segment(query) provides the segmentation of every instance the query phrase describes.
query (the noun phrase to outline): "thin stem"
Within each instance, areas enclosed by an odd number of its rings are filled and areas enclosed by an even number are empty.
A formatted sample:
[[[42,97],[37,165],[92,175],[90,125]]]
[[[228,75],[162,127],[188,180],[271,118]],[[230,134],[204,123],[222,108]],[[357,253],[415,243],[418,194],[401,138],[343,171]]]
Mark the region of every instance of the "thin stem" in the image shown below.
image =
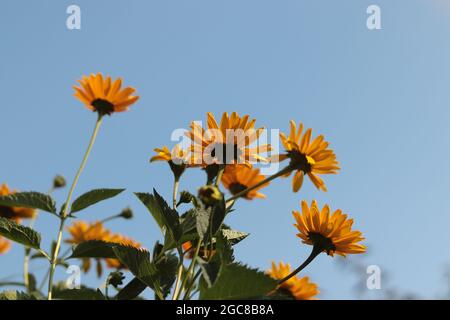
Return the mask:
[[[273,175],[272,175],[268,177],[262,181],[236,194],[230,198],[226,200],[226,203],[230,202],[239,198],[246,195],[249,192],[275,179],[292,171],[293,170],[291,166],[289,164],[288,166]]]
[[[100,113],[97,120],[89,144],[77,173],[72,183],[66,202],[65,202],[62,214],[60,218],[60,224],[58,233],[57,240],[51,261],[49,276],[48,291],[48,300],[52,300],[52,290],[54,274],[58,258],[64,228],[64,224],[67,217],[69,213],[69,208],[71,204],[71,200],[76,186],[81,175],[84,169],[93,146],[97,136],[103,117]]]
[[[171,300],[175,300],[175,298],[179,296],[180,284],[180,279],[181,279],[184,267],[183,262],[184,264],[184,255],[182,249],[182,247],[178,248],[178,250],[180,258],[180,264],[178,269],[177,276],[175,284],[175,289]],[[176,210],[177,206],[177,200],[179,184],[179,176],[175,175],[174,175],[173,196],[172,194],[173,202],[173,209]]]
[[[173,199],[173,209],[176,209],[177,207],[177,199],[179,184],[179,177],[175,176],[174,180],[173,191],[172,197]]]
[[[183,279],[181,287],[181,289],[176,297],[176,301],[179,297],[179,296],[184,289],[185,291],[187,281],[194,268],[196,259],[197,259],[200,249],[201,245],[201,241],[198,241],[197,247],[193,257],[192,258],[191,263],[189,266],[185,276]]]
[[[173,300],[179,296],[180,284],[180,280],[182,276],[184,267],[184,256],[182,252],[180,254],[180,264],[178,270],[175,286],[175,288],[172,299]]]
[[[190,294],[192,290],[193,286],[200,275],[201,274],[201,270],[199,269],[194,276],[192,280],[190,285],[186,291],[184,296],[183,299],[184,300],[190,299]]]
[[[280,285],[288,280],[297,274],[313,261],[317,255],[318,255],[324,250],[319,246],[314,246],[312,251],[309,257],[296,269],[287,276],[282,279],[278,281],[278,285]]]

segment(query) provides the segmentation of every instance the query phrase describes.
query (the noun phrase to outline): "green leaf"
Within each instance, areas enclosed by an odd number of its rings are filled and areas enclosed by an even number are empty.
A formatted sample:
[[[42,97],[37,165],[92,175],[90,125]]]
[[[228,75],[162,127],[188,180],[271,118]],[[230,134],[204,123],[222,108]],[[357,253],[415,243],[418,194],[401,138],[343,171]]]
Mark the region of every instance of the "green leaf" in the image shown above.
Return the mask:
[[[175,281],[178,267],[178,258],[173,254],[168,254],[163,256],[155,262],[156,270],[157,268],[158,281],[161,287],[162,293],[164,298],[170,293],[170,289]]]
[[[117,258],[113,248],[118,247],[124,247],[129,248],[125,246],[116,243],[107,242],[99,240],[90,241],[84,242],[77,244],[72,247],[72,255],[67,259],[74,258],[111,258],[115,259]]]
[[[0,293],[0,301],[3,300],[38,300],[33,295],[29,295],[23,292],[19,291],[4,291]]]
[[[132,274],[148,286],[154,290],[162,297],[162,293],[160,289],[160,285],[158,279],[158,270],[156,266],[150,261],[150,254],[148,251],[142,250],[132,247],[125,247],[114,247],[113,250],[116,256],[122,264],[128,267],[128,268]]]
[[[193,208],[185,213],[180,217],[180,221],[182,232],[181,238],[178,242],[178,244],[174,242],[170,236],[165,236],[164,249],[166,250],[175,249],[178,245],[188,241],[192,241],[198,239],[198,234],[196,228],[196,212]]]
[[[18,224],[11,220],[1,217],[0,218],[0,235],[1,235],[11,240],[19,243],[27,247],[38,249],[40,248],[41,237],[39,233],[28,227],[23,226]]]
[[[180,219],[178,215],[177,211],[169,207],[166,201],[153,189],[153,195],[145,193],[134,193],[139,199],[147,208],[150,212],[161,229],[167,231],[166,236],[175,243],[178,244],[181,238],[182,234],[182,229],[180,223]]]
[[[233,263],[225,266],[221,272],[219,277],[214,285],[210,289],[202,285],[200,289],[200,299],[207,300],[224,300],[228,299],[232,300],[241,299],[254,299],[265,295],[275,289],[277,285],[277,282],[262,272],[240,264]]]
[[[212,287],[216,282],[224,267],[233,262],[234,259],[233,252],[231,241],[227,239],[221,232],[216,236],[215,249],[216,252],[211,261],[206,262],[199,259],[202,271],[202,275],[203,279],[208,287]]]
[[[71,210],[71,214],[82,210],[90,206],[107,199],[112,198],[123,192],[126,189],[96,189],[88,192],[84,194],[79,197],[72,203]]]
[[[246,238],[249,234],[249,233],[242,232],[234,230],[228,229],[222,228],[224,229],[221,229],[222,234],[226,240],[227,239],[233,245],[234,245],[240,242]]]
[[[89,287],[82,286],[78,289],[70,289],[66,287],[65,283],[59,283],[53,287],[53,298],[63,300],[105,300],[105,298],[101,292],[97,289],[87,288]]]
[[[116,296],[117,301],[118,300],[132,300],[139,296],[147,287],[147,285],[141,281],[141,280],[136,277],[126,285],[126,286],[122,288]]]
[[[213,260],[207,263],[200,263],[200,267],[202,271],[202,274],[203,278],[206,282],[208,287],[212,287],[215,283],[220,273],[221,267],[222,269],[222,261],[218,259],[213,259]]]
[[[16,207],[20,207],[38,209],[55,214],[57,213],[56,205],[54,199],[48,195],[36,192],[21,192],[4,196],[0,196],[0,205],[3,206]]]
[[[225,216],[225,202],[221,201],[216,205],[212,207],[204,207],[203,205],[196,209],[196,214],[197,220],[196,225],[198,234],[201,239],[208,239],[214,236],[220,228],[224,220]]]

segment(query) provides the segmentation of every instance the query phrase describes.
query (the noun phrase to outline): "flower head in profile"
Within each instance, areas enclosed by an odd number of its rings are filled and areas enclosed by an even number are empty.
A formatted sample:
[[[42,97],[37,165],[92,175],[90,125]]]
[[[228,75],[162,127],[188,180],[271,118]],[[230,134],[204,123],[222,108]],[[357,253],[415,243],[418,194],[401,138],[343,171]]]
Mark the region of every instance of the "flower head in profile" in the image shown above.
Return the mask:
[[[353,219],[348,219],[346,214],[343,214],[341,210],[336,210],[332,215],[327,204],[320,210],[316,201],[314,200],[309,207],[306,201],[301,202],[302,213],[293,210],[293,215],[296,221],[295,225],[299,232],[297,236],[303,240],[303,243],[311,245],[332,256],[336,253],[337,254],[345,257],[348,254],[357,254],[366,252],[366,247],[360,243],[364,238],[360,231],[352,230]]]
[[[154,149],[156,155],[151,158],[150,162],[160,161],[164,161],[168,163],[171,169],[175,176],[180,177],[183,173],[187,167],[191,167],[194,166],[193,161],[191,161],[189,152],[181,148],[180,144],[176,144],[171,151],[167,146],[163,146],[162,148],[158,148]]]
[[[319,293],[317,284],[310,282],[308,277],[301,277],[293,276],[286,281],[281,284],[278,290],[285,291],[291,295],[295,300],[313,300]],[[272,262],[271,270],[268,271],[267,274],[276,280],[280,280],[288,276],[291,272],[291,268],[290,264],[285,264],[281,261],[277,266],[275,262]]]
[[[122,81],[121,77],[113,81],[109,75],[105,79],[101,73],[92,74],[88,77],[84,76],[78,81],[81,86],[74,86],[75,93],[74,96],[80,100],[88,109],[97,112],[101,115],[109,115],[115,112],[122,112],[127,111],[129,107],[139,99],[139,96],[133,96],[135,89],[131,87],[122,88]]]
[[[318,176],[324,174],[337,174],[340,168],[333,150],[328,148],[329,144],[322,134],[312,140],[312,129],[310,128],[303,133],[303,124],[299,123],[298,130],[294,121],[290,121],[290,133],[288,137],[283,133],[280,134],[281,141],[287,153],[278,155],[273,158],[274,161],[281,161],[289,159],[292,170],[287,175],[289,176],[292,171],[296,172],[292,181],[293,191],[296,192],[301,188],[305,173],[317,188],[323,191],[327,191],[324,181]]]
[[[233,196],[245,190],[246,189],[259,183],[265,179],[265,176],[260,174],[260,170],[255,168],[250,167],[245,165],[230,165],[226,167],[222,177],[222,183],[226,189],[228,189]],[[252,200],[255,198],[265,198],[266,196],[258,191],[267,186],[268,183],[259,187],[248,192],[243,196],[245,199]]]
[[[8,252],[11,246],[11,242],[5,238],[1,236],[0,237],[0,255],[4,254]]]
[[[20,222],[21,219],[26,219],[33,218],[37,213],[36,209],[17,207],[4,206],[0,205],[0,217],[2,217],[13,220],[16,222]],[[14,190],[10,190],[7,184],[2,184],[0,187],[0,196],[6,196],[15,194],[18,191]]]
[[[199,123],[191,122],[191,130],[186,134],[193,142],[191,150],[195,163],[204,167],[213,164],[248,164],[252,162],[267,161],[267,159],[259,154],[272,150],[269,144],[252,146],[257,141],[264,130],[264,128],[255,129],[255,119],[249,120],[249,114],[241,117],[234,111],[230,116],[225,111],[218,125],[212,113],[207,113],[207,127],[206,131]]]

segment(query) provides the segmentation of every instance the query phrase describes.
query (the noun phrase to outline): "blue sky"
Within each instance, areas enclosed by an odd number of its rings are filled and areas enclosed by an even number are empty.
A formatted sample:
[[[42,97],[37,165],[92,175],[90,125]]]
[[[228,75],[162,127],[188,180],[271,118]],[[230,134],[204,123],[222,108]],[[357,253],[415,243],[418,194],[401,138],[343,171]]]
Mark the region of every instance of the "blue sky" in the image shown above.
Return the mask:
[[[171,192],[171,176],[166,164],[148,164],[153,148],[169,144],[173,128],[186,128],[191,120],[204,120],[206,112],[236,111],[249,114],[265,127],[287,130],[289,120],[302,121],[329,140],[342,166],[341,174],[325,178],[330,192],[321,194],[307,181],[299,194],[292,194],[289,180],[278,181],[265,189],[268,199],[237,203],[238,210],[226,223],[252,235],[236,247],[237,259],[266,270],[272,260],[282,260],[297,265],[311,250],[296,239],[291,211],[299,208],[299,201],[314,199],[345,211],[355,218],[355,227],[365,234],[369,252],[365,258],[351,257],[347,261],[380,265],[383,274],[381,292],[367,292],[367,297],[380,297],[390,287],[427,298],[436,297],[445,291],[442,274],[450,259],[448,249],[450,217],[446,206],[450,188],[450,128],[448,121],[450,114],[450,42],[450,4],[437,0],[268,1],[264,0],[231,1],[111,1],[9,1],[2,1],[0,15],[1,53],[0,66],[2,149],[0,160],[0,181],[22,190],[47,191],[54,175],[63,174],[71,181],[80,161],[96,118],[72,97],[72,85],[84,74],[99,72],[124,77],[126,83],[136,87],[142,99],[127,113],[114,115],[105,121],[87,167],[76,190],[77,194],[99,187],[125,187],[128,191],[119,197],[81,213],[80,218],[89,220],[102,219],[130,205],[137,215],[133,221],[113,221],[107,226],[135,238],[149,248],[161,236],[151,217],[133,196],[131,191],[149,191],[154,187],[169,199]],[[343,270],[332,258],[322,255],[304,272],[321,287],[323,299],[354,298],[355,275]],[[0,279],[15,274],[20,279],[23,250],[16,244],[9,254],[0,257]],[[57,220],[42,212],[37,224],[46,247],[56,235]],[[382,14],[382,30],[370,31],[366,28],[366,8],[372,4],[380,5]],[[81,31],[66,29],[66,7],[71,4],[80,5],[82,13]],[[203,173],[191,171],[187,174],[181,189],[196,188],[203,182]],[[93,274],[82,277],[83,283],[95,286],[101,283]],[[42,276],[46,264],[41,261],[32,264]],[[54,194],[61,204],[67,193],[65,189]],[[65,279],[64,272],[59,271],[56,278]]]

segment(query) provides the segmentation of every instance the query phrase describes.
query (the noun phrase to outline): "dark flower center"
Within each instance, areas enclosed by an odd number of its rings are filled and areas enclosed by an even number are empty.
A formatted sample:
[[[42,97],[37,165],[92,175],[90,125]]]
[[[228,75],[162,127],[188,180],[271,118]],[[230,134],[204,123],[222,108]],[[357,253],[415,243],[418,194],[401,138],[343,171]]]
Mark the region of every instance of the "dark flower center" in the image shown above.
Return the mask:
[[[240,158],[242,154],[242,150],[240,148],[239,149],[237,144],[230,144],[218,143],[214,145],[214,147],[211,152],[211,156],[212,158],[216,158],[220,163],[225,164],[229,164],[234,162],[236,163]]]
[[[329,253],[336,250],[336,246],[333,244],[332,240],[326,237],[319,233],[308,233],[308,238],[312,241],[314,246],[316,247],[316,246],[322,250],[320,251],[326,251],[328,255]]]
[[[5,217],[3,218],[11,219],[16,218],[16,214],[12,208],[10,207],[4,206],[0,206],[0,217]]]
[[[114,105],[110,102],[106,100],[102,99],[95,99],[91,104],[99,114],[104,115],[109,115],[114,112]]]
[[[290,150],[292,151],[288,151],[288,156],[290,159],[290,166],[294,169],[303,171],[304,173],[308,173],[312,171],[312,166],[309,162],[306,155],[302,153],[297,150]]]
[[[237,183],[232,183],[229,185],[229,189],[232,194],[234,195],[239,193],[247,189],[247,186],[244,185],[240,183],[235,182]]]

